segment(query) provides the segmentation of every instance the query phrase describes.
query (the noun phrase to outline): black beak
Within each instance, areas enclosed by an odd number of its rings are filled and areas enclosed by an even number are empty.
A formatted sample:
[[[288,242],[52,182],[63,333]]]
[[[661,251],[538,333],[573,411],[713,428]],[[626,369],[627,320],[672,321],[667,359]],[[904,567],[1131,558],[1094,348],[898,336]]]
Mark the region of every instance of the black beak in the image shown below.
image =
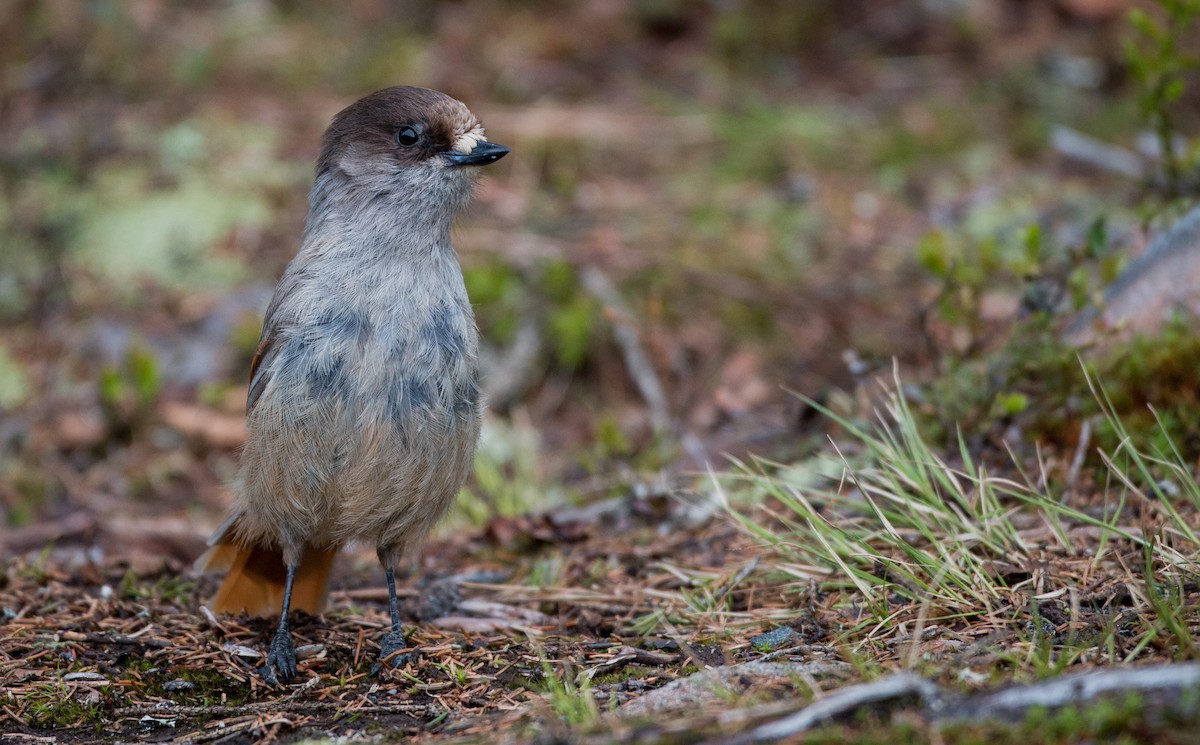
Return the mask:
[[[452,166],[474,166],[491,164],[508,154],[510,149],[502,145],[486,141],[479,141],[470,152],[448,151],[444,155]]]

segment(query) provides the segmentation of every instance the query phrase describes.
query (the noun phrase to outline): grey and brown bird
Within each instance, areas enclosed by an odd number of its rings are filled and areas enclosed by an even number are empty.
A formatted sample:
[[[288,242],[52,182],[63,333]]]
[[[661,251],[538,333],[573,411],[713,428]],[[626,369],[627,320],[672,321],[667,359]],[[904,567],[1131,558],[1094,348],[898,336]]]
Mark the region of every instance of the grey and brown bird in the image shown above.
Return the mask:
[[[471,470],[480,429],[481,405],[477,363],[478,332],[451,237],[452,221],[469,203],[479,166],[496,162],[510,150],[486,140],[479,120],[460,102],[435,90],[395,86],[367,96],[337,114],[324,136],[299,251],[283,273],[265,316],[260,343],[252,361],[247,406],[248,437],[242,453],[231,516],[213,537],[199,567],[228,572],[210,606],[215,611],[281,616],[262,673],[271,682],[296,676],[297,662],[287,614],[296,607],[318,614],[324,607],[332,561],[339,547],[356,541],[374,545],[386,574],[392,629],[382,638],[382,660],[403,648],[394,573],[446,511]]]

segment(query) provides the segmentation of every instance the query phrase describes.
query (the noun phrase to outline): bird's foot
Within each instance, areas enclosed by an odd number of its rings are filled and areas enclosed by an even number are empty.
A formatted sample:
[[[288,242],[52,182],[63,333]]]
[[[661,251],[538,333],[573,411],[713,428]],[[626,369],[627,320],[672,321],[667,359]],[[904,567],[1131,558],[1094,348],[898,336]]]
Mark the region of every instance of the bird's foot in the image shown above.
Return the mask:
[[[266,663],[260,672],[267,683],[273,686],[277,686],[297,676],[297,657],[294,643],[290,630],[281,628],[274,637],[270,645]]]
[[[420,655],[417,649],[407,652],[402,651],[408,648],[407,640],[403,632],[394,630],[384,635],[381,641],[381,651],[379,659],[371,670],[371,675],[377,675],[384,666],[395,669],[415,660]]]

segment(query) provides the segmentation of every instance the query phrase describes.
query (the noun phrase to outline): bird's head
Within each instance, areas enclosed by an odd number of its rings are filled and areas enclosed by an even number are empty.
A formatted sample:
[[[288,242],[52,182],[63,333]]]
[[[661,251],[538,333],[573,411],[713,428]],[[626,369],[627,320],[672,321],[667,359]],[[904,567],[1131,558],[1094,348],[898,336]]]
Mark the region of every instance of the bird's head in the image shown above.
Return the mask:
[[[324,176],[355,193],[356,200],[384,201],[406,210],[419,210],[437,218],[451,218],[468,202],[477,172],[475,167],[496,162],[510,151],[507,147],[487,141],[480,121],[462,103],[442,93],[420,87],[400,86],[385,89],[364,97],[337,114],[325,134],[317,169],[318,185]]]

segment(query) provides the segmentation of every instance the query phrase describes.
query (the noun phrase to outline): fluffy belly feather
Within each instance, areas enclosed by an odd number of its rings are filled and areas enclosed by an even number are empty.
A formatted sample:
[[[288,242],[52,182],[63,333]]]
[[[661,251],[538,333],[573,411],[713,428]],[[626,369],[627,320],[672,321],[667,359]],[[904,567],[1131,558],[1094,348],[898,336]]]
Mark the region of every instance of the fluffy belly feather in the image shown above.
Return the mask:
[[[290,337],[276,371],[248,417],[249,433],[237,486],[243,539],[276,545],[337,545],[357,541],[392,547],[419,539],[440,519],[469,474],[480,427],[480,398],[475,366],[474,329],[436,312],[414,332],[398,339],[360,333],[366,324],[325,324],[339,333],[317,336]]]

